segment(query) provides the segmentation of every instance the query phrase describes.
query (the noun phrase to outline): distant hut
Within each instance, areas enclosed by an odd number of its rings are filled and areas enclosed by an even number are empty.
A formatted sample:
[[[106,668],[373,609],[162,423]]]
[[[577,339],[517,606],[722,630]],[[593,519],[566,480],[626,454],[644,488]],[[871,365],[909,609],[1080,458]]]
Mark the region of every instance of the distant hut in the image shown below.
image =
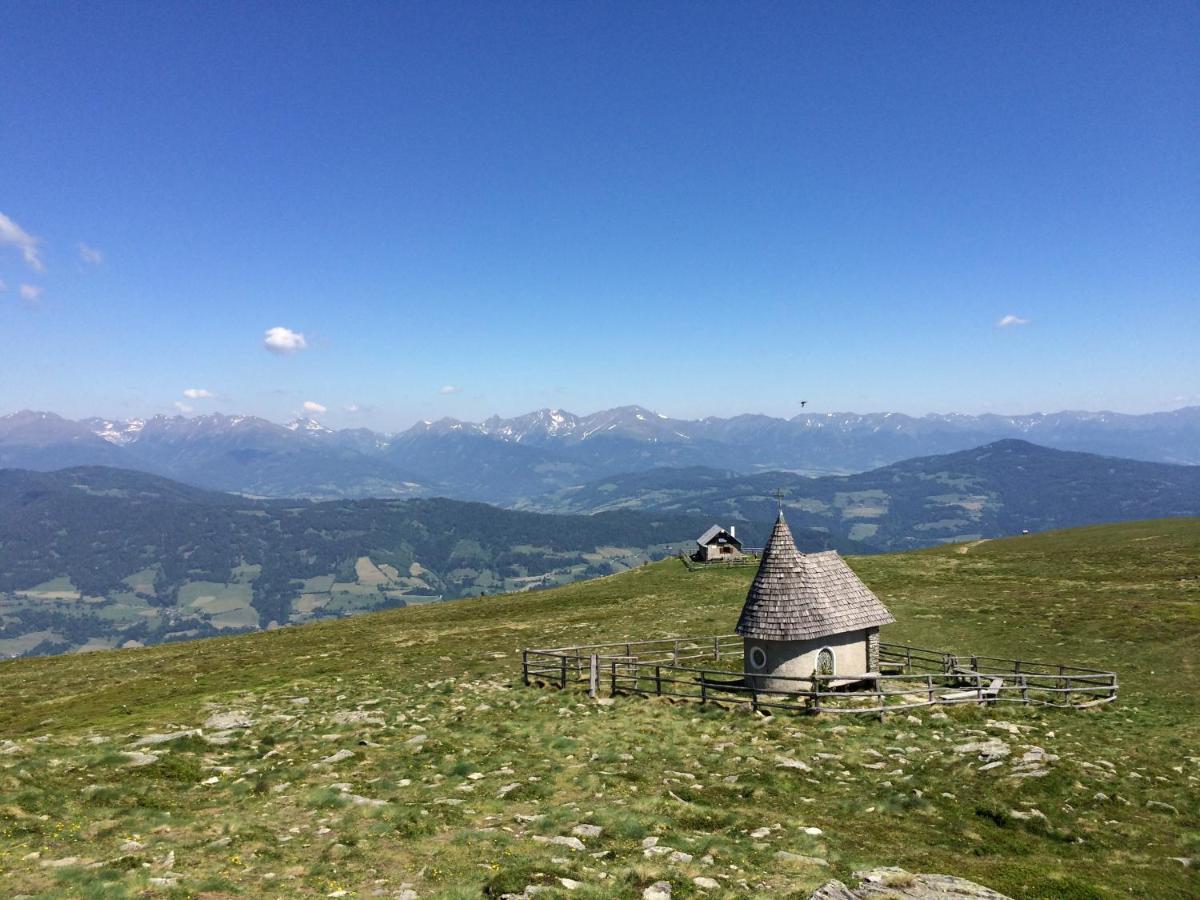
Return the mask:
[[[698,548],[691,558],[700,562],[708,562],[737,559],[743,556],[742,543],[736,538],[734,525],[726,530],[714,524],[696,540]]]
[[[745,656],[744,667],[747,681],[760,690],[795,691],[805,686],[771,677],[828,677],[833,684],[850,683],[879,670],[879,627],[896,620],[835,551],[805,554],[798,551],[781,509],[762,557],[761,565],[750,588],[735,631],[744,638]]]

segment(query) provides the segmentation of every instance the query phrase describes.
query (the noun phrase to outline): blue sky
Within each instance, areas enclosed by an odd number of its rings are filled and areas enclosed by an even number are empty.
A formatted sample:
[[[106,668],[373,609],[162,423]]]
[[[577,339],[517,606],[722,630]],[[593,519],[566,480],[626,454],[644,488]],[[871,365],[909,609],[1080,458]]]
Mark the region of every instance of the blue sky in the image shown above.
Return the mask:
[[[19,2],[5,9],[0,57],[0,413],[26,407],[128,418],[186,407],[289,418],[312,402],[330,424],[401,428],[422,417],[507,415],[551,405],[582,413],[633,402],[681,417],[808,410],[1014,412],[1076,408],[1146,411],[1200,402],[1200,7],[1192,3],[977,3],[51,4]]]

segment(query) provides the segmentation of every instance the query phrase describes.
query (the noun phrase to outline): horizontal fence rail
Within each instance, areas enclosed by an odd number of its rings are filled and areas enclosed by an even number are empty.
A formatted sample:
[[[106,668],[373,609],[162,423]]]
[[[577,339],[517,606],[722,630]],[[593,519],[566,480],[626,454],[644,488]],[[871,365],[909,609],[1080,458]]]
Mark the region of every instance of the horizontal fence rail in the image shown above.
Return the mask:
[[[522,675],[525,685],[553,685],[562,689],[585,682],[592,697],[606,687],[610,696],[629,694],[718,703],[748,704],[753,710],[788,710],[805,713],[884,714],[937,705],[1010,703],[1077,709],[1102,705],[1117,699],[1117,674],[1079,666],[954,653],[881,642],[879,672],[833,678],[746,674],[743,670],[744,645],[737,634],[603,643],[522,651]]]

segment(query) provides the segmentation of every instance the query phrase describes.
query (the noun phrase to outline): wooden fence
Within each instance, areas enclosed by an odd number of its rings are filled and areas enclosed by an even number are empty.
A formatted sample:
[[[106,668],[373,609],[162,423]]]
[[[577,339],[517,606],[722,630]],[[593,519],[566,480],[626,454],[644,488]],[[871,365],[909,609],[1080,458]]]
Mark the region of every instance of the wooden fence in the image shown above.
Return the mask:
[[[742,555],[733,558],[723,559],[719,557],[712,560],[705,561],[695,560],[685,551],[680,551],[679,558],[688,571],[692,572],[713,569],[723,569],[745,567],[757,567],[760,561],[761,549],[750,548],[742,550]]]
[[[1080,709],[1115,701],[1118,689],[1117,674],[1084,667],[974,655],[968,656],[885,642],[880,648],[880,673],[870,673],[849,683],[812,677],[743,675],[743,643],[737,635],[607,643],[523,651],[523,683],[561,687],[586,682],[592,697],[606,689],[610,695],[635,694],[716,703],[748,704],[753,710],[787,710],[805,713],[884,714],[934,705],[1010,703]],[[711,659],[710,667],[694,663]]]

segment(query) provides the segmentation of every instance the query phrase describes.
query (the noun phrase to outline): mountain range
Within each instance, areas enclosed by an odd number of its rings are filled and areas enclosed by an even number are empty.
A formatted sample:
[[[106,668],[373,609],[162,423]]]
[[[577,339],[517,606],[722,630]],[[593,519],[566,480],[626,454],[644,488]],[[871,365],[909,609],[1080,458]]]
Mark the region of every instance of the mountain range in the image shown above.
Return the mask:
[[[1200,406],[1143,415],[1082,412],[1002,416],[807,413],[788,419],[754,415],[681,421],[632,405],[583,416],[552,409],[476,422],[447,419],[421,422],[395,435],[362,428],[334,430],[311,418],[280,425],[252,415],[160,416],[122,421],[99,418],[72,421],[47,412],[24,411],[0,418],[0,466],[48,471],[74,465],[105,465],[141,470],[204,487],[262,497],[346,498],[443,496],[513,506],[613,475],[670,467],[701,466],[746,475],[776,470],[805,475],[844,475],[867,471],[911,458],[965,450],[1002,439],[1025,439],[1047,447],[1164,463],[1200,464]]]

